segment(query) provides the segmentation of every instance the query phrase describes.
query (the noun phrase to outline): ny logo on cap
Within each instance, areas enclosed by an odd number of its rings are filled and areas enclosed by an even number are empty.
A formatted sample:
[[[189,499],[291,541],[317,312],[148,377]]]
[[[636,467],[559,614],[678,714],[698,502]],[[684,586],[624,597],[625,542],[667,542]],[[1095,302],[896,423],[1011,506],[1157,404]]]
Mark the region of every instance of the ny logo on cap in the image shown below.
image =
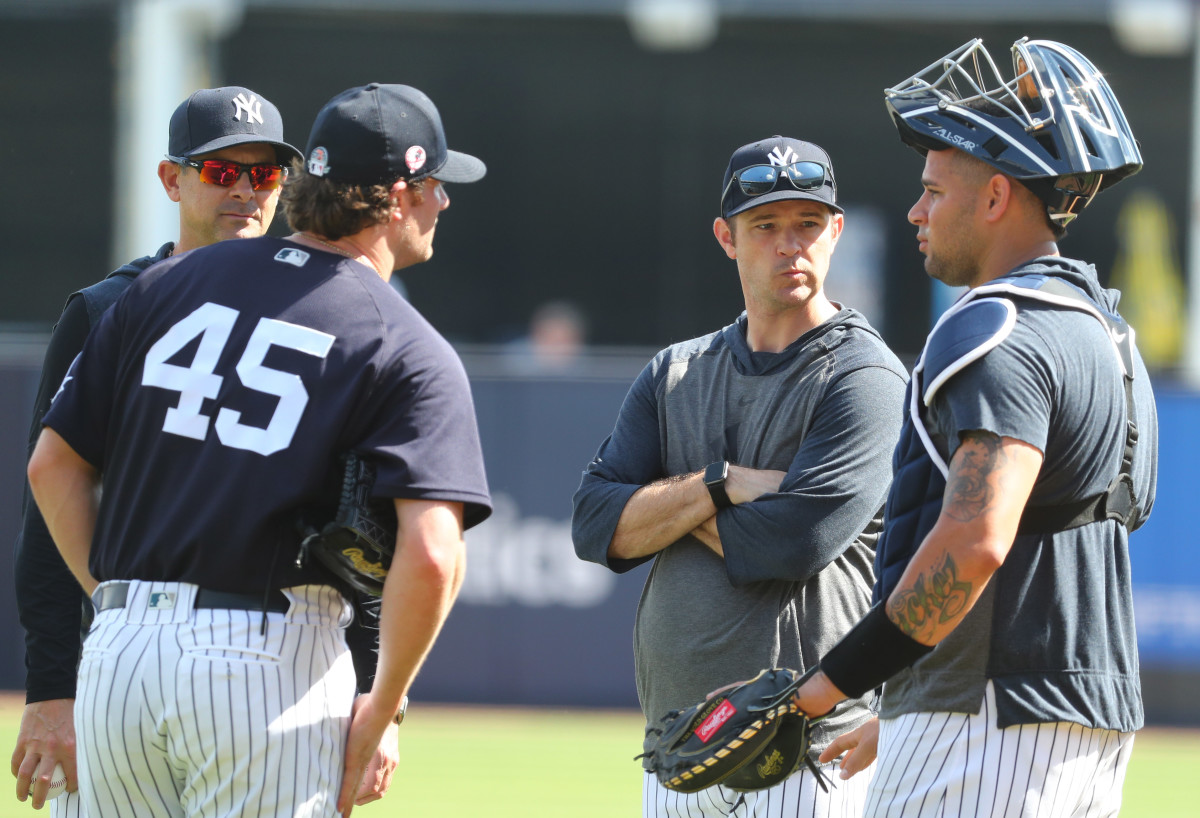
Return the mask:
[[[248,123],[252,124],[256,122],[263,125],[264,121],[261,113],[262,107],[261,101],[254,94],[247,98],[244,93],[239,93],[233,100],[235,107],[235,119],[241,121],[242,112],[245,111]]]
[[[781,152],[779,147],[775,147],[768,155],[769,160],[772,165],[779,166],[785,166],[792,163],[798,155],[794,151],[791,146],[786,146],[786,150]]]

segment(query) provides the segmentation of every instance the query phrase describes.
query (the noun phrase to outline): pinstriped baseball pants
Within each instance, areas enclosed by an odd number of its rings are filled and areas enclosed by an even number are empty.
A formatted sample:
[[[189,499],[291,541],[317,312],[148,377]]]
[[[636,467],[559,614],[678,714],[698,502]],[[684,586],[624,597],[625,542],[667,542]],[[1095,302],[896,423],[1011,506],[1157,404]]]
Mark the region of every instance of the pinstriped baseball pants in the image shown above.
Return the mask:
[[[86,812],[82,809],[80,792],[65,793],[57,798],[47,802],[49,818],[86,818]]]
[[[253,816],[334,816],[344,761],[344,748],[355,688],[355,673],[341,630],[350,620],[350,608],[338,592],[326,586],[305,586],[284,590],[292,603],[287,613],[268,613],[264,636],[260,611],[194,609],[196,586],[182,583],[133,582],[125,607],[99,612],[85,643],[80,667],[75,712],[80,788],[86,815],[130,818]]]
[[[989,681],[980,714],[973,715],[937,712],[908,714],[880,722],[879,755],[864,817],[871,818],[947,818],[959,816],[1066,818],[1108,818],[1119,813],[1125,773],[1134,742],[1134,734],[1088,728],[1069,722],[1018,725],[1002,729],[996,727],[995,694]]]
[[[681,793],[668,790],[660,784],[654,774],[646,773],[643,795],[643,818],[773,818],[861,818],[873,766],[845,781],[839,778],[837,762],[820,766],[829,786],[829,793],[822,790],[809,770],[805,767],[775,786],[765,790],[742,793],[717,785],[695,793]]]

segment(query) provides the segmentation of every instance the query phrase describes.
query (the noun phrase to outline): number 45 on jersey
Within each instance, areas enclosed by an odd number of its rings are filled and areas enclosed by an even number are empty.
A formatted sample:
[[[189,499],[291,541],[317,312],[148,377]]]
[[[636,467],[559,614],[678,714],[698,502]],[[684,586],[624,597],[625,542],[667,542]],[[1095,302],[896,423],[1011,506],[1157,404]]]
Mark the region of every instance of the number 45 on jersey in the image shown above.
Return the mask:
[[[167,411],[162,428],[165,432],[199,440],[205,439],[211,418],[201,413],[203,400],[216,398],[225,378],[214,372],[240,313],[235,310],[209,301],[172,326],[147,352],[141,384],[180,393],[178,404]],[[241,383],[249,389],[278,397],[277,406],[265,429],[240,423],[241,412],[221,407],[215,419],[216,436],[224,446],[255,452],[265,456],[284,449],[290,445],[309,399],[308,392],[299,376],[264,366],[263,362],[271,346],[286,347],[324,360],[336,338],[332,335],[299,325],[264,317],[259,319],[235,368]],[[198,337],[201,341],[190,366],[178,366],[167,361]]]

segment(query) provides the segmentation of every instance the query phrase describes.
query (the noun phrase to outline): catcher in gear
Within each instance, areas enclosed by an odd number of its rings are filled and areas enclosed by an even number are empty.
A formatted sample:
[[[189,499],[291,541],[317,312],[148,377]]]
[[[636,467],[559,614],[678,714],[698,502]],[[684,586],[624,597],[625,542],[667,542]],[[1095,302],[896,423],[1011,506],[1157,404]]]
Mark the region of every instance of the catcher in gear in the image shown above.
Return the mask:
[[[1117,815],[1134,735],[1144,722],[1130,573],[1130,534],[1142,525],[1156,501],[1157,427],[1153,389],[1130,328],[1116,311],[1120,292],[1102,287],[1094,265],[1061,256],[1057,242],[1094,196],[1140,170],[1140,150],[1108,81],[1082,53],[1061,43],[1024,38],[1012,44],[1012,79],[1004,77],[980,41],[975,39],[885,92],[886,106],[903,142],[924,155],[920,196],[908,213],[930,277],[968,289],[937,321],[914,368],[876,562],[875,606],[820,660],[819,671],[797,691],[801,710],[819,714],[842,699],[884,684],[877,729],[879,754],[864,816],[911,814],[1016,816],[1038,814],[1098,818]]]
[[[796,772],[802,763],[807,765],[823,789],[828,789],[823,776],[809,754],[812,741],[810,726],[815,722],[793,707],[793,694],[805,678],[791,670],[774,668],[762,671],[756,678],[719,691],[685,711],[671,711],[646,729],[648,736],[655,736],[651,750],[634,757],[646,760],[644,765],[669,790],[691,793],[719,784],[740,792],[765,789],[774,786]]]

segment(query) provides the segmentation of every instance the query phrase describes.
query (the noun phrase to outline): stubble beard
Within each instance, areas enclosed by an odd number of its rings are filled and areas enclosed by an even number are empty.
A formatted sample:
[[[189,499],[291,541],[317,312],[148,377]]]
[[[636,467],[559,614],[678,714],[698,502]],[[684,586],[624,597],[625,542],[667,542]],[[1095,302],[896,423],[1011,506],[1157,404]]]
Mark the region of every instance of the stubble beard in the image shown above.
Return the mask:
[[[968,286],[975,280],[976,272],[968,261],[961,256],[947,258],[943,255],[936,255],[929,253],[925,261],[925,270],[929,276],[951,287],[957,287]]]

